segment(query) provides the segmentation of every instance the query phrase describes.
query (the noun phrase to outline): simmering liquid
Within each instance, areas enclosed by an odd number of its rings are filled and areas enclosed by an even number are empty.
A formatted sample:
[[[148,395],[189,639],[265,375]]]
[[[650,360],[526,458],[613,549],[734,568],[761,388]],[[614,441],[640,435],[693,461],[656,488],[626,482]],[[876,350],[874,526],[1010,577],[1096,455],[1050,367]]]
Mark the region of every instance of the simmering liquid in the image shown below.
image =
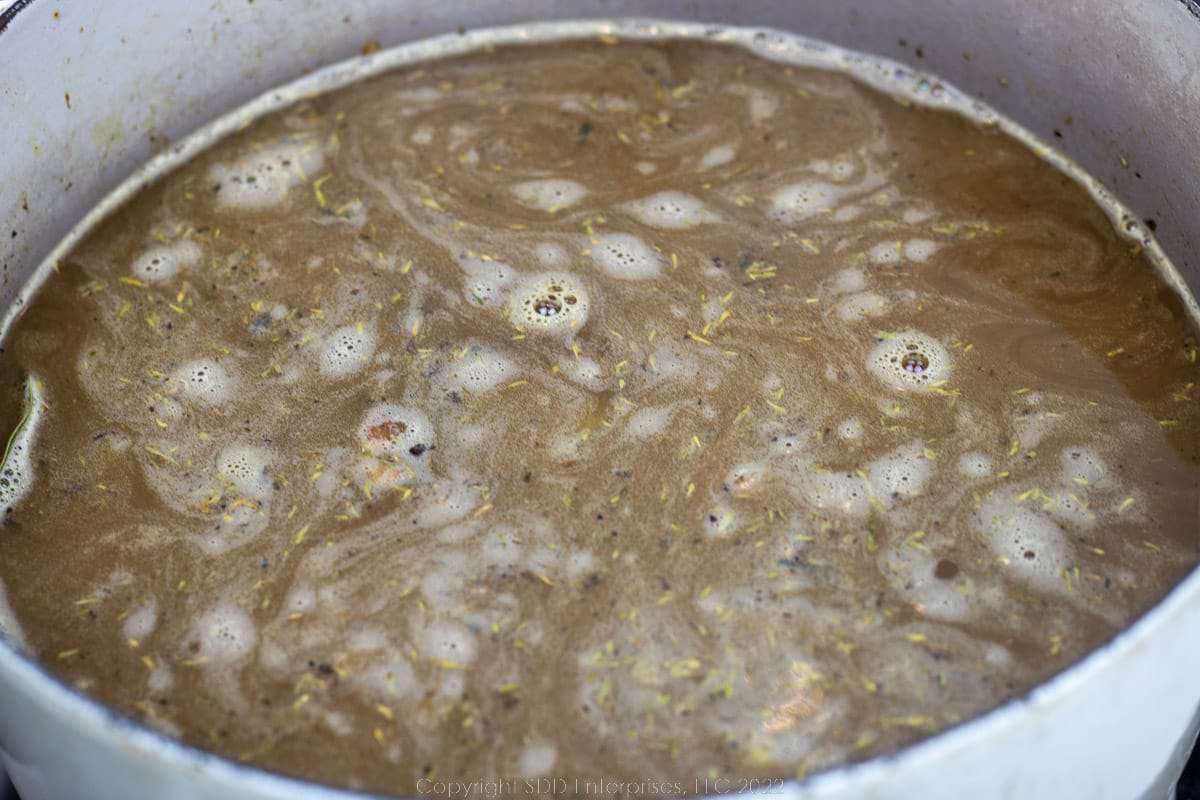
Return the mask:
[[[10,323],[0,364],[11,443],[0,493],[0,628],[76,687],[173,737],[290,775],[382,792],[416,792],[436,779],[549,778],[628,781],[617,793],[683,794],[719,777],[792,777],[889,752],[993,708],[1076,661],[1145,611],[1198,560],[1196,329],[1183,300],[1083,187],[990,123],[883,94],[834,71],[772,62],[742,47],[695,41],[600,40],[498,47],[398,69],[268,114],[157,180],[87,233]]]

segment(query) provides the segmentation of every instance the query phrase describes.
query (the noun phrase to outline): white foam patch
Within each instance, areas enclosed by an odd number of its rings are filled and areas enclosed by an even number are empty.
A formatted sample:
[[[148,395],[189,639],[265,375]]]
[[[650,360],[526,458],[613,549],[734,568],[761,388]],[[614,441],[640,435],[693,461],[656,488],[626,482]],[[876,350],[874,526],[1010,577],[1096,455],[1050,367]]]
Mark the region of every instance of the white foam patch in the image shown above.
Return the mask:
[[[570,581],[575,582],[586,577],[595,570],[597,560],[594,554],[588,550],[577,550],[570,553],[565,560],[566,573]]]
[[[721,144],[713,147],[706,152],[700,160],[698,166],[699,170],[705,171],[725,165],[733,161],[736,156],[737,148],[735,144]]]
[[[619,208],[633,216],[642,223],[649,226],[669,230],[678,230],[721,221],[721,217],[707,208],[703,202],[694,196],[677,191],[663,191],[647,197],[621,204]]]
[[[743,84],[733,84],[726,87],[726,91],[746,98],[748,112],[753,123],[760,123],[774,115],[778,109],[779,101],[776,95],[763,89]]]
[[[655,163],[646,161],[639,161],[634,163],[634,169],[641,174],[647,176],[652,174],[657,171],[657,166]]]
[[[219,363],[210,358],[201,358],[184,365],[171,374],[171,380],[175,382],[185,397],[201,405],[208,406],[216,406],[226,403],[231,397],[234,388],[232,378]]]
[[[201,658],[211,665],[220,666],[231,666],[251,655],[257,642],[257,633],[254,623],[248,615],[231,603],[222,603],[209,610],[198,618],[186,640],[195,642],[198,646],[194,656],[189,651],[186,657]]]
[[[849,441],[853,441],[859,439],[863,432],[863,428],[862,424],[859,420],[851,418],[841,421],[836,428],[838,436],[844,440]]]
[[[775,190],[770,197],[771,216],[778,221],[787,222],[798,222],[809,218],[819,213],[825,213],[833,210],[847,194],[847,190],[842,187],[822,181],[806,180],[783,186]]]
[[[41,380],[31,374],[26,380],[23,416],[9,438],[4,460],[0,467],[0,515],[5,515],[19,503],[29,491],[34,480],[34,474],[31,455],[32,447],[44,413],[45,402]]]
[[[630,280],[642,280],[654,278],[661,274],[664,263],[662,256],[643,240],[633,235],[617,233],[599,235],[590,240],[590,256],[596,267],[611,277]]]
[[[920,495],[933,471],[933,462],[924,457],[924,442],[918,441],[905,444],[870,464],[868,468],[868,477],[877,498],[887,507],[894,506],[898,500]]]
[[[373,325],[359,323],[340,327],[331,333],[323,343],[319,362],[321,374],[331,378],[344,378],[357,372],[368,363],[375,350],[376,337]]]
[[[514,362],[498,350],[481,345],[472,345],[461,357],[454,360],[447,367],[446,378],[457,388],[463,388],[473,393],[482,393],[502,384],[517,379],[518,369]]]
[[[511,191],[520,203],[530,208],[552,213],[576,204],[589,193],[587,187],[577,181],[566,179],[547,178],[527,181],[512,186]]]
[[[900,263],[902,259],[903,249],[903,244],[900,242],[882,242],[875,245],[867,251],[867,258],[873,264],[879,266],[894,265]]]
[[[248,152],[240,160],[212,165],[208,176],[209,184],[221,184],[215,198],[219,209],[264,209],[284,202],[292,188],[303,184],[319,170],[324,162],[324,151],[316,139],[305,141],[281,143],[261,150]]]
[[[1015,492],[1002,492],[989,497],[975,515],[976,527],[986,534],[988,543],[1009,574],[1040,589],[1052,591],[1065,591],[1062,572],[1071,565],[1069,544],[1056,523],[1036,511],[1017,502]]]
[[[543,273],[523,279],[512,288],[508,306],[511,322],[529,331],[554,332],[564,332],[577,329],[586,323],[590,302],[589,295],[581,281],[570,275],[559,273]]]
[[[23,650],[27,647],[23,631],[7,599],[6,589],[2,580],[0,580],[0,637],[8,641]]]
[[[416,677],[411,665],[405,657],[395,657],[380,661],[374,661],[362,671],[351,672],[350,679],[361,685],[367,693],[375,697],[406,697],[413,696],[420,692],[422,687]]]
[[[1039,414],[1027,414],[1018,418],[1013,427],[1013,434],[1019,443],[1019,452],[1012,457],[1017,460],[1023,459],[1025,453],[1038,447],[1042,441],[1061,421],[1062,417]]]
[[[693,374],[697,366],[694,359],[685,354],[676,344],[663,342],[655,350],[651,357],[651,372],[659,382],[667,382],[672,381],[684,375]]]
[[[125,638],[140,641],[151,635],[157,626],[158,618],[158,605],[156,600],[150,599],[149,601],[127,615],[122,623],[122,631]]]
[[[1091,488],[1101,488],[1105,486],[1108,473],[1108,469],[1102,457],[1094,449],[1083,447],[1068,447],[1063,449],[1059,459],[1062,465],[1062,474],[1065,481],[1076,486],[1076,490],[1080,486]]]
[[[899,390],[935,385],[947,380],[951,371],[951,358],[949,353],[935,338],[919,332],[911,330],[882,336],[867,357],[867,367],[879,380]]]
[[[663,406],[659,407],[647,406],[638,409],[626,422],[624,428],[631,435],[639,439],[646,439],[662,434],[670,424],[674,410],[674,406]]]
[[[242,445],[232,445],[225,448],[217,459],[216,470],[219,476],[231,484],[240,495],[248,500],[267,501],[273,493],[273,481],[267,473],[270,456],[264,448]]]
[[[971,589],[971,582],[960,572],[955,579],[945,580],[937,578],[935,574],[938,557],[928,550],[912,547],[903,539],[882,552],[881,565],[893,589],[903,596],[922,615],[928,618],[948,622],[959,622],[968,620],[972,613],[972,606],[966,595],[970,593],[959,589]]]
[[[862,292],[845,297],[837,304],[837,313],[840,318],[847,321],[882,316],[889,310],[891,303],[884,297],[872,292]]]
[[[957,465],[959,473],[964,476],[980,478],[992,475],[994,471],[994,464],[991,458],[979,452],[968,452],[961,455]]]
[[[436,661],[447,661],[465,665],[475,660],[477,648],[474,637],[465,627],[452,622],[438,621],[430,624],[423,635],[423,656]]]
[[[802,493],[816,510],[828,513],[835,513],[856,519],[864,517],[870,509],[869,489],[861,478],[851,473],[841,472],[813,472],[805,471],[798,480]]]
[[[560,374],[594,392],[602,391],[607,383],[604,372],[598,362],[588,357],[575,358],[566,355],[559,361]]]
[[[525,746],[521,754],[518,767],[523,778],[532,779],[544,776],[552,770],[557,760],[557,749],[554,745],[547,743],[532,743]]]
[[[829,282],[829,289],[835,294],[850,294],[860,292],[866,289],[867,279],[863,270],[855,268],[848,268],[839,271],[833,275]]]
[[[912,262],[922,263],[927,261],[940,247],[939,243],[926,239],[919,238],[906,241],[903,246],[903,253],[905,258]]]
[[[465,297],[472,305],[491,306],[501,302],[503,290],[512,284],[516,277],[516,271],[506,263],[469,254],[460,256],[458,260],[465,276],[463,293]]]
[[[1096,513],[1091,511],[1089,503],[1079,495],[1086,494],[1087,487],[1076,486],[1053,489],[1049,490],[1049,495],[1052,499],[1048,509],[1044,503],[1043,509],[1056,519],[1073,526],[1085,528],[1094,527],[1097,517]]]
[[[847,157],[841,157],[833,160],[830,164],[829,173],[835,180],[844,181],[856,176],[859,171],[854,161]]]
[[[426,494],[411,515],[416,527],[425,527],[430,528],[447,525],[462,519],[480,505],[480,493],[470,486],[460,483],[443,482],[445,483],[435,484],[432,491]]]
[[[314,611],[317,605],[317,597],[315,592],[310,586],[299,586],[291,589],[283,602],[283,611],[288,614],[297,612],[306,613]]]
[[[201,260],[202,248],[193,241],[184,239],[168,245],[154,247],[140,255],[133,263],[131,273],[133,277],[151,284],[164,282],[174,277],[179,271],[193,266]]]

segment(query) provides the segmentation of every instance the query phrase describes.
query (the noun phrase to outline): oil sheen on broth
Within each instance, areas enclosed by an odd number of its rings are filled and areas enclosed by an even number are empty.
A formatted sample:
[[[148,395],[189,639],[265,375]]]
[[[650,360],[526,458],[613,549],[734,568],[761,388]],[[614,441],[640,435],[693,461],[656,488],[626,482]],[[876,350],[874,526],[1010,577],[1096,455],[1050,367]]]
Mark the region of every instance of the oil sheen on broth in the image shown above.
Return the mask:
[[[154,183],[83,238],[8,329],[3,358],[8,430],[33,407],[9,454],[0,545],[0,626],[70,683],[151,726],[204,748],[318,782],[410,793],[422,777],[598,777],[679,782],[718,776],[792,776],[870,757],[925,737],[1021,694],[1107,640],[1157,599],[1197,561],[1197,347],[1186,305],[1082,187],[991,125],[883,95],[834,72],[779,64],[737,47],[687,41],[589,41],[496,48],[393,71],[267,115]]]

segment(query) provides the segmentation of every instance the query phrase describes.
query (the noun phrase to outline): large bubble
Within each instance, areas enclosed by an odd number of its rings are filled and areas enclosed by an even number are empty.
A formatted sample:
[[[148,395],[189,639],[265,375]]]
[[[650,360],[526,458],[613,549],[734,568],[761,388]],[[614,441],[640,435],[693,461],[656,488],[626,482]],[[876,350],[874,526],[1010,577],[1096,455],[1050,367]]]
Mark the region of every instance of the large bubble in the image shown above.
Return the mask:
[[[880,380],[899,390],[938,385],[948,379],[951,371],[951,358],[949,353],[935,338],[917,331],[910,330],[899,333],[881,335],[878,342],[868,355],[867,368]]]
[[[562,273],[542,273],[522,280],[513,288],[509,303],[510,319],[520,327],[533,331],[560,331],[578,329],[586,322],[590,302],[588,293],[580,281],[573,277]]]

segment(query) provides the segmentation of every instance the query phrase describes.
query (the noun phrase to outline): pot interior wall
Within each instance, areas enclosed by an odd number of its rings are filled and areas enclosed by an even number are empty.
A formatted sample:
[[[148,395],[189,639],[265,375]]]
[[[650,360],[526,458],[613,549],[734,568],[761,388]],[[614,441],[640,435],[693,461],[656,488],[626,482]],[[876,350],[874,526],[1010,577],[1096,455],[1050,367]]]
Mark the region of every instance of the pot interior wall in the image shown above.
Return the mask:
[[[457,30],[538,19],[608,16],[679,18],[783,28],[905,61],[933,72],[999,108],[1066,151],[1153,225],[1166,250],[1194,290],[1200,283],[1200,164],[1193,133],[1200,128],[1200,22],[1180,0],[1146,0],[1088,5],[1047,0],[811,0],[783,3],[765,0],[510,0],[506,2],[361,0],[352,3],[278,2],[198,4],[180,0],[160,0],[151,12],[134,14],[114,0],[49,9],[54,0],[15,2],[0,18],[0,65],[5,75],[0,132],[7,153],[0,171],[0,218],[4,232],[0,302],[7,304],[25,277],[80,216],[142,162],[207,120],[270,88],[322,65],[353,56],[370,41],[388,45]]]

